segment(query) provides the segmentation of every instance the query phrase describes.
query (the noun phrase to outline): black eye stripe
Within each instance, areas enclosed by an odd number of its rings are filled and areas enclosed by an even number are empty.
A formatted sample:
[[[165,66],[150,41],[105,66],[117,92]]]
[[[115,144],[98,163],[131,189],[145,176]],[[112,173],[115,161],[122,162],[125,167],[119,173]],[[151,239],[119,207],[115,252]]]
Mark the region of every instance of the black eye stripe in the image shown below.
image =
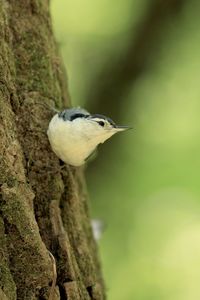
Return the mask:
[[[94,114],[89,116],[94,119],[96,118],[103,119],[104,119],[104,120],[109,122],[111,126],[112,125],[114,127],[116,127],[116,125],[113,120],[108,117],[105,116],[100,114]]]

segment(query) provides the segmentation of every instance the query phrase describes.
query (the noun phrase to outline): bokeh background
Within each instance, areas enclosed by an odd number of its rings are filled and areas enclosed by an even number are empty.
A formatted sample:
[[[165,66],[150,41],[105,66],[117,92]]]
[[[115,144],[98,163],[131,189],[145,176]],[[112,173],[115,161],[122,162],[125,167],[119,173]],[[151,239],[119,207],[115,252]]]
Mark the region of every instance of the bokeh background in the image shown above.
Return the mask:
[[[66,67],[68,75],[69,87],[73,105],[81,105],[93,113],[102,113],[114,119],[117,123],[131,125],[134,129],[115,136],[99,148],[98,155],[88,166],[86,171],[91,203],[92,217],[103,219],[106,229],[99,244],[109,300],[200,300],[200,116],[200,1],[196,0],[89,0],[51,0],[51,7],[54,29]]]

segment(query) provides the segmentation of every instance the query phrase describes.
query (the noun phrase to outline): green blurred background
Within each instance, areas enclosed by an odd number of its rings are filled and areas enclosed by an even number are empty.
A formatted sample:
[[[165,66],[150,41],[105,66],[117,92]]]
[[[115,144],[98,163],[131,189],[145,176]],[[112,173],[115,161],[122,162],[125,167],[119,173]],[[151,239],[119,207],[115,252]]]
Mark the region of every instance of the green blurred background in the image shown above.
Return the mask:
[[[93,218],[100,218],[106,223],[106,229],[100,242],[100,249],[109,300],[200,300],[200,143],[200,1],[168,0],[84,0],[52,0],[51,5],[54,28],[68,74],[69,87],[73,105],[80,105],[95,113],[102,113],[111,117],[118,123],[131,125],[135,129],[115,136],[99,148],[97,158],[89,164],[86,171]]]

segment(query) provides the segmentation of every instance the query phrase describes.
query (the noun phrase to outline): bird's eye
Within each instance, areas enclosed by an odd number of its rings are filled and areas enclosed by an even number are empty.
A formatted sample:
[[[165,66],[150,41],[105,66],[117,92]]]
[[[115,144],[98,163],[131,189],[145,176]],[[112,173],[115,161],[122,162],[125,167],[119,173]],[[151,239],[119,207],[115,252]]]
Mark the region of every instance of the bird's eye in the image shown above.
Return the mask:
[[[105,123],[102,121],[98,121],[98,124],[103,127],[104,127]]]

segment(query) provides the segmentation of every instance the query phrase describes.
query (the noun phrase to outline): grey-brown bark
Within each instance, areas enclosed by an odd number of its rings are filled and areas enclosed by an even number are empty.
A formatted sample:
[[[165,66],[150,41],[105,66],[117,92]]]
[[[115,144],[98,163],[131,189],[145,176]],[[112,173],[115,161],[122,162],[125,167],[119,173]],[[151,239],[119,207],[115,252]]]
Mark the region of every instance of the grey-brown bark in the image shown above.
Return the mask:
[[[57,281],[53,299],[104,299],[104,289],[96,250],[96,245],[93,239],[88,214],[87,198],[84,189],[84,180],[81,170],[66,166],[61,170],[59,161],[51,150],[46,135],[46,130],[52,114],[42,103],[49,103],[55,98],[57,106],[68,106],[69,102],[62,68],[53,37],[49,13],[48,0],[32,0],[10,1],[0,0],[0,298],[12,300],[17,299],[49,299],[53,277],[53,261],[49,255],[48,250],[52,253],[56,260],[57,272]]]

